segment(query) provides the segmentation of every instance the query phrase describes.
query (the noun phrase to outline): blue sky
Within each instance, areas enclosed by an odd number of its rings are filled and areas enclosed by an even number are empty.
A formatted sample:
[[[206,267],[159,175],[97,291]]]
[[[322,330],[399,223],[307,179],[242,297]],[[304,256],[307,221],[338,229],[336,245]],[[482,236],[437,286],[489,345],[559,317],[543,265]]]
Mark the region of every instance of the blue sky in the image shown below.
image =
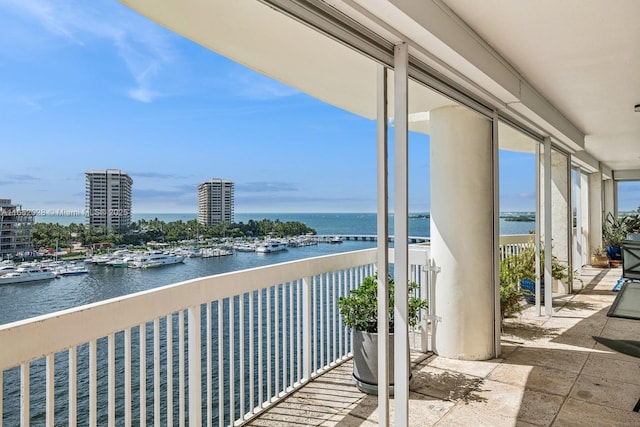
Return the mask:
[[[83,209],[85,170],[113,168],[125,170],[134,179],[133,212],[196,212],[196,184],[217,176],[236,182],[236,212],[374,212],[376,207],[375,123],[328,105],[234,63],[152,23],[114,0],[4,0],[0,5],[0,98],[2,165],[0,172],[0,198],[9,198],[29,209]],[[519,153],[501,153],[501,210],[534,210],[533,156]],[[429,145],[427,135],[410,134],[410,211],[429,211]]]

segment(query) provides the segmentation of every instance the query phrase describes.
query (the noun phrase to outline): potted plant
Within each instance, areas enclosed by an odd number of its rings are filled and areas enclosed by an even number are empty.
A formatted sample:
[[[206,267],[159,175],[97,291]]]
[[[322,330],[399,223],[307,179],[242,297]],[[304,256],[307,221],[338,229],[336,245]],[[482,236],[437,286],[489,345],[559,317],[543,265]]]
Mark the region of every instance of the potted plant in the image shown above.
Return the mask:
[[[607,253],[604,247],[600,246],[594,249],[591,257],[591,266],[596,267],[604,268],[609,266],[609,262],[608,258]]]
[[[607,216],[606,221],[603,227],[603,239],[609,259],[614,261],[621,260],[621,242],[626,239],[628,231],[627,221],[627,217],[620,217],[616,218],[610,211]]]
[[[534,244],[530,244],[519,253],[508,258],[508,263],[515,282],[519,284],[524,293],[525,300],[531,304],[535,303],[535,285],[536,273],[535,262],[536,260]],[[552,256],[551,277],[556,281],[561,281],[569,278],[569,267],[565,264],[561,263],[556,256]],[[540,272],[544,272],[545,253],[541,250]],[[540,279],[541,285],[541,298],[544,299],[544,275]]]
[[[520,285],[520,279],[515,268],[515,256],[510,256],[500,262],[500,299],[501,321],[501,330],[504,319],[518,314],[522,311],[523,307],[521,303],[522,299],[529,292],[522,289]]]
[[[353,331],[353,377],[358,388],[365,393],[377,394],[378,375],[377,358],[378,336],[377,332],[378,322],[378,297],[377,293],[378,281],[378,276],[376,275],[366,277],[360,287],[351,291],[349,296],[340,298],[338,302],[339,311],[343,319],[344,324]],[[415,292],[419,285],[411,281],[408,285],[409,298],[408,305],[408,322],[411,327],[415,327],[418,322],[421,310],[425,310],[428,306],[427,300],[416,297]],[[394,281],[390,278],[388,283],[389,301],[389,345],[393,350],[393,334],[394,320],[393,316],[394,302]],[[389,372],[393,373],[393,351],[389,351]],[[392,375],[389,375],[390,386],[393,386]]]

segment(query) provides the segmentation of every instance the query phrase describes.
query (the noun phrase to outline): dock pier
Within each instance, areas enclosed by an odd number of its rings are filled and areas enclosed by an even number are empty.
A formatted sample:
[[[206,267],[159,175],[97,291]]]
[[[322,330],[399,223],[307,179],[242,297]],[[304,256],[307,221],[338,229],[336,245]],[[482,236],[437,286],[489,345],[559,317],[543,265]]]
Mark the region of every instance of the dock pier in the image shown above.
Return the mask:
[[[321,242],[329,242],[337,237],[338,237],[342,240],[361,241],[377,241],[378,237],[377,235],[351,234],[336,234],[334,235],[317,235],[318,241]],[[409,243],[430,243],[430,237],[413,236],[408,236]],[[388,241],[393,242],[394,240],[394,236],[390,235]]]

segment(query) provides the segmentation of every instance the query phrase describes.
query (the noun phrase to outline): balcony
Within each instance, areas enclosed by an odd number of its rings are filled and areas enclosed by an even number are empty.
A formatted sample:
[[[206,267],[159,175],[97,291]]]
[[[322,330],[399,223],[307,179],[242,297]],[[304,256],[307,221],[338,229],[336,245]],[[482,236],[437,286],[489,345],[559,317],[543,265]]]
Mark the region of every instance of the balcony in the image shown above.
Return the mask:
[[[215,425],[245,424],[272,425],[352,423],[363,426],[377,421],[376,399],[359,393],[351,381],[350,355],[351,335],[342,325],[335,301],[375,271],[375,249],[308,259],[197,279],[35,318],[0,326],[0,381],[3,385],[0,410],[6,426],[46,421],[48,425],[113,425],[118,424],[203,425],[206,420]],[[555,316],[547,320],[526,312],[521,318],[509,320],[502,338],[504,358],[480,363],[446,359],[414,351],[415,377],[411,384],[410,413],[419,426],[440,422],[463,425],[476,424],[479,419],[490,425],[513,425],[517,421],[546,425],[582,415],[606,424],[640,421],[640,415],[631,411],[640,391],[636,362],[595,345],[590,335],[605,335],[618,338],[636,336],[640,330],[634,323],[604,316],[614,296],[610,290],[621,270],[586,271],[584,291],[554,300]],[[429,296],[433,283],[427,246],[413,246],[410,252],[411,278],[421,284],[421,292]]]
[[[413,380],[410,386],[409,405],[409,426],[471,426],[596,425],[623,426],[640,425],[640,414],[634,411],[640,395],[640,378],[637,358],[617,353],[593,341],[592,334],[615,339],[636,339],[640,334],[640,322],[605,316],[615,296],[611,289],[621,274],[621,269],[601,269],[585,268],[582,277],[584,288],[573,295],[554,298],[554,317],[535,317],[533,307],[527,308],[519,318],[507,319],[501,341],[503,353],[500,359],[479,362],[444,359],[432,354],[413,353]],[[349,360],[313,381],[272,407],[248,424],[257,426],[320,425],[372,426],[378,424],[377,397],[363,394],[356,389],[351,378],[352,366]],[[390,419],[393,424],[393,402]]]

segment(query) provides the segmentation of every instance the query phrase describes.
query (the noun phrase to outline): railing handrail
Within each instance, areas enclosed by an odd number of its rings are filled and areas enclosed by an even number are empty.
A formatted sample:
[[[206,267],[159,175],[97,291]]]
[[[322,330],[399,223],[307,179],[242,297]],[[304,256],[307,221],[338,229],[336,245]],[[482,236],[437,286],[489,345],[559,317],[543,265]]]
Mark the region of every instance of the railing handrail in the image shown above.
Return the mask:
[[[527,244],[533,241],[534,235],[532,234],[519,234],[515,235],[500,235],[500,245],[523,244]]]
[[[193,279],[165,286],[15,322],[0,326],[0,372],[29,361],[147,322],[162,316],[202,304],[208,301],[218,300],[280,284],[355,266],[375,262],[376,248],[315,257]]]

